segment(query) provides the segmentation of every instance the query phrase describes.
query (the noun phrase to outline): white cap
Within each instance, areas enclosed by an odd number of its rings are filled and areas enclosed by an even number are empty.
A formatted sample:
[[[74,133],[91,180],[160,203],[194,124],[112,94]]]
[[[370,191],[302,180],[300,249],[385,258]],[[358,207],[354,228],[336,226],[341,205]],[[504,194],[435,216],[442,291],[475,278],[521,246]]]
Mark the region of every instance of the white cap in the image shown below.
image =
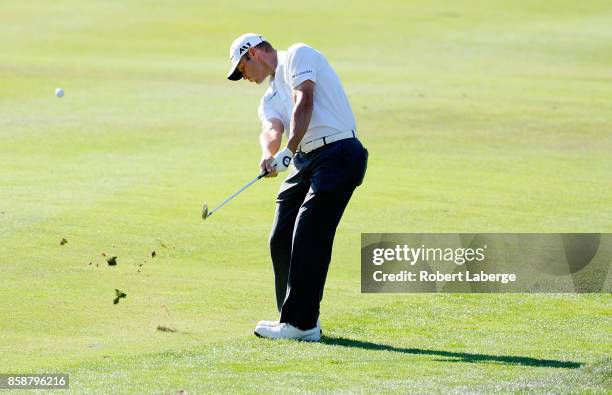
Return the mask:
[[[233,41],[230,47],[229,55],[230,55],[231,66],[227,78],[230,80],[236,81],[242,79],[242,73],[237,68],[238,63],[243,55],[248,52],[248,49],[266,41],[263,36],[253,33],[247,33],[240,36]]]

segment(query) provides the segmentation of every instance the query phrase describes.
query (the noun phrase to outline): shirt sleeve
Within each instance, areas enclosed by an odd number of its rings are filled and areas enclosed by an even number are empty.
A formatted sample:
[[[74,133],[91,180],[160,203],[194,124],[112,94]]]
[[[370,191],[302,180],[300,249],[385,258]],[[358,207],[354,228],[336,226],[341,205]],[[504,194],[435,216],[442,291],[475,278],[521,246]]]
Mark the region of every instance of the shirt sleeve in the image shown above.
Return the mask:
[[[267,123],[276,118],[280,120],[284,123],[284,119],[279,108],[277,104],[278,97],[278,93],[270,87],[266,91],[260,102],[258,109],[258,116],[262,124]]]
[[[317,79],[318,67],[321,55],[315,50],[313,48],[303,44],[298,44],[288,50],[287,64],[286,66],[290,84],[292,89],[296,87],[305,81],[310,80],[316,83]]]

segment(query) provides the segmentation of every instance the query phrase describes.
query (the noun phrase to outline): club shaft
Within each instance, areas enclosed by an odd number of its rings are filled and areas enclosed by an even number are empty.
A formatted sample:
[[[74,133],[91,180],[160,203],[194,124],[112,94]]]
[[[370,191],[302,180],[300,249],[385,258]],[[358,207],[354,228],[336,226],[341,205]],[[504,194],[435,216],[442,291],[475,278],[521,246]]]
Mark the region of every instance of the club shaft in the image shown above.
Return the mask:
[[[246,189],[268,173],[264,172],[260,174],[257,177],[250,181],[236,192],[227,198],[221,203],[211,211],[208,213],[208,217],[212,215],[214,212],[222,207],[236,196]]]

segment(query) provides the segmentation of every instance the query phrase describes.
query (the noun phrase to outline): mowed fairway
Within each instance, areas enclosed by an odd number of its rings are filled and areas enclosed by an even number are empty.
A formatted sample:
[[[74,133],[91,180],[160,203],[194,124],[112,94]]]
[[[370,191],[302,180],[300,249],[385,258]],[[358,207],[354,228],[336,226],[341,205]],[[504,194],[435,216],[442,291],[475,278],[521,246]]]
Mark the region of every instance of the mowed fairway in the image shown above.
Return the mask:
[[[58,1],[4,2],[0,14],[0,373],[70,372],[70,391],[77,393],[329,392],[612,392],[612,300],[610,295],[490,295],[360,295],[360,232],[612,232],[612,4],[608,1],[430,1],[311,1],[304,5],[281,1],[247,4],[198,1]],[[265,87],[226,81],[229,42],[247,30],[264,34],[279,49],[303,41],[322,51],[337,70],[352,102],[361,138],[371,153],[366,181],[353,198],[338,231],[321,316],[325,336],[322,343],[270,342],[253,337],[252,328],[259,319],[276,319],[272,272],[266,244],[280,178],[260,181],[203,224],[199,213],[204,200],[213,207],[257,174],[259,161],[257,105]],[[117,257],[117,266],[109,267],[103,254]],[[114,306],[116,288],[128,295]],[[57,86],[66,89],[62,100],[52,95]]]

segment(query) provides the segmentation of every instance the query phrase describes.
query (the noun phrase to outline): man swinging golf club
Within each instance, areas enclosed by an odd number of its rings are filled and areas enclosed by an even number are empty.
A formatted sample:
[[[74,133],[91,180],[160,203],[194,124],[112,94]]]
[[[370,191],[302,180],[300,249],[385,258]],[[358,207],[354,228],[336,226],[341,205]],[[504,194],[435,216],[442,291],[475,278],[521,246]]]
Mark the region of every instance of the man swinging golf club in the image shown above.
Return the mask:
[[[281,318],[277,321],[260,321],[255,328],[256,336],[273,339],[296,339],[310,341],[320,341],[319,309],[332,252],[332,246],[336,228],[355,188],[361,184],[367,167],[367,151],[358,140],[353,112],[338,76],[322,54],[306,44],[294,44],[285,51],[277,51],[261,35],[248,33],[234,40],[230,48],[231,67],[227,78],[234,81],[245,79],[259,84],[269,77],[269,86],[261,100],[258,112],[263,126],[260,138],[262,151],[261,170],[270,172],[265,177],[273,177],[286,170],[293,161],[294,167],[282,184],[278,196],[275,218],[270,237],[270,246],[275,278],[276,299]],[[283,131],[288,137],[287,145],[281,149]]]

